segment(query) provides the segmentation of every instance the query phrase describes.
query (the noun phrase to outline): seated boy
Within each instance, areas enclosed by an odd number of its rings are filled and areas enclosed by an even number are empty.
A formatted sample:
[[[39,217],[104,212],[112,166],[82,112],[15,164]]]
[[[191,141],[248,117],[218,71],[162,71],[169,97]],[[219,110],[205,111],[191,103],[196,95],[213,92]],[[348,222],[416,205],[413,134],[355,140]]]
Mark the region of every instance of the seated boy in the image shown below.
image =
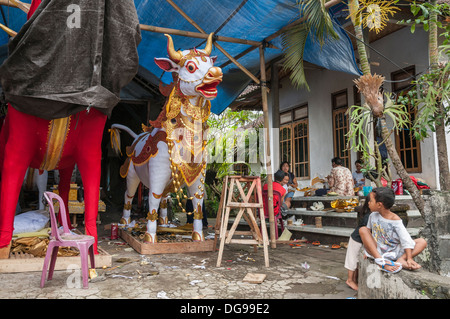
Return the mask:
[[[419,269],[421,266],[412,259],[424,250],[427,245],[426,241],[421,238],[413,240],[406,229],[401,219],[394,213],[389,210],[395,204],[395,196],[394,191],[390,188],[384,187],[374,188],[370,195],[369,208],[372,212],[370,216],[366,227],[361,227],[359,232],[364,246],[366,255],[374,259],[386,272],[396,272],[403,268],[411,270]]]

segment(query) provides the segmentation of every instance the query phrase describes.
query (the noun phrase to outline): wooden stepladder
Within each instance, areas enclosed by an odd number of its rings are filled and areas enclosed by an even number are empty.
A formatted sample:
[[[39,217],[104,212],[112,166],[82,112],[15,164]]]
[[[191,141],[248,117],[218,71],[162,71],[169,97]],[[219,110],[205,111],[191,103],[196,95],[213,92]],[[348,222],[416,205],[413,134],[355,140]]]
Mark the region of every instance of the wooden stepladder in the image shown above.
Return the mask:
[[[221,202],[217,218],[216,227],[216,239],[219,235],[220,244],[217,263],[217,267],[220,267],[225,244],[240,244],[259,245],[263,245],[265,261],[265,266],[269,267],[268,249],[269,241],[264,215],[261,181],[260,177],[256,176],[228,176],[224,178]],[[250,227],[250,231],[236,231],[242,217]],[[228,225],[230,212],[235,209],[239,209],[234,222],[228,231]],[[233,238],[234,235],[251,235],[252,239]],[[257,212],[259,212],[260,227],[256,219]]]

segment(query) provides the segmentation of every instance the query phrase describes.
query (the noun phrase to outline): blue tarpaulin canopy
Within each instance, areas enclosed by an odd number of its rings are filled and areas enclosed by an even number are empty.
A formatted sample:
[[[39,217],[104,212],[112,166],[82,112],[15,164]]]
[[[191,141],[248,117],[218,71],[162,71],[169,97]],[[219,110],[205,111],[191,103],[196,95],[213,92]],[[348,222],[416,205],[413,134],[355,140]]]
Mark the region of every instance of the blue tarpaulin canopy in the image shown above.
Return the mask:
[[[217,35],[261,42],[265,39],[296,20],[300,15],[296,0],[179,0],[174,2],[194,21],[207,33],[213,32]],[[355,60],[353,48],[350,40],[344,31],[338,26],[339,22],[335,19],[335,30],[341,36],[339,40],[329,40],[322,46],[309,37],[305,49],[304,60],[330,70],[339,71],[357,75],[361,74]],[[160,27],[195,32],[200,32],[190,23],[165,0],[134,0],[141,24]],[[164,73],[154,62],[154,57],[166,57],[167,38],[162,34],[153,32],[142,31],[142,41],[139,47],[140,65],[167,85],[172,81],[172,74]],[[215,114],[219,114],[227,108],[252,81],[246,74],[232,63],[223,68],[224,80],[218,87],[219,91],[218,96],[212,103],[212,110]],[[6,25],[17,32],[26,21],[26,16],[20,9],[3,7],[0,22]],[[238,60],[241,64],[255,75],[259,76],[260,64],[259,50],[254,50]],[[173,35],[175,49],[203,48],[206,40],[195,38]],[[235,57],[250,47],[249,45],[225,42],[218,42],[231,56]],[[265,47],[265,58],[267,62],[281,55],[281,38],[277,37],[269,42],[280,49]],[[219,66],[228,61],[227,57],[215,47],[211,55],[217,55],[216,65]],[[0,46],[8,43],[8,38],[5,32],[0,32]],[[336,6],[330,10],[333,15],[341,11],[343,6]]]

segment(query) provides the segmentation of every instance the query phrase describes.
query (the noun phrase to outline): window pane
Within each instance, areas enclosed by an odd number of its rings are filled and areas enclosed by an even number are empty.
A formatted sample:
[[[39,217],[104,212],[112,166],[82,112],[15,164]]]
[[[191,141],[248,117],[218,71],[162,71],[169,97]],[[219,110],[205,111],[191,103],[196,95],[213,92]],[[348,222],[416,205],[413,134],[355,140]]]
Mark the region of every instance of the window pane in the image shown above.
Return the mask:
[[[405,164],[405,168],[413,168],[412,159],[412,154],[411,150],[406,150],[405,154],[406,158],[405,157],[406,162]]]
[[[283,152],[289,154],[291,158],[291,163],[294,173],[298,177],[303,177],[308,178],[308,171],[305,170],[305,163],[307,163],[309,159],[308,156],[308,127],[307,120],[302,120],[296,122],[292,124],[292,138],[282,143],[286,143],[286,152]],[[291,148],[292,148],[292,152],[289,152]],[[287,144],[289,140],[289,147]]]
[[[410,132],[406,130],[405,131],[404,138],[405,148],[411,148],[411,141]]]
[[[302,107],[297,109],[294,111],[294,120],[302,119],[307,117],[308,115],[308,108],[306,107]]]
[[[287,113],[280,114],[280,124],[285,124],[292,121],[292,114],[291,112],[287,112]]]
[[[413,149],[413,167],[418,167],[418,156],[417,152],[418,153],[416,149]]]

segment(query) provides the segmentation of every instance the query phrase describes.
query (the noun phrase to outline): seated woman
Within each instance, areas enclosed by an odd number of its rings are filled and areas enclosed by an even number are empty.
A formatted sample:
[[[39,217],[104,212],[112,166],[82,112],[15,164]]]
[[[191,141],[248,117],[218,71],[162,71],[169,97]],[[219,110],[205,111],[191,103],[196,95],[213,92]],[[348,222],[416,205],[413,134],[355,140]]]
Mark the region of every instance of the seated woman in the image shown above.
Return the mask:
[[[287,210],[287,206],[284,202],[284,199],[286,191],[284,187],[283,188],[284,184],[288,183],[289,178],[287,173],[279,170],[274,174],[273,191],[273,202],[275,222],[277,225],[277,221],[280,220],[281,231],[284,231],[284,227],[282,219],[283,210]],[[263,200],[264,214],[265,218],[269,218],[268,199],[268,184],[266,183],[263,188]],[[278,238],[278,227],[275,227],[276,234],[276,238]]]
[[[282,162],[280,166],[280,170],[286,172],[288,175],[289,179],[284,188],[288,191],[287,192],[285,196],[285,202],[288,208],[292,207],[291,206],[291,201],[295,193],[295,189],[298,187],[298,183],[295,176],[290,170],[290,166],[289,162],[285,161],[283,162]]]
[[[283,205],[286,192],[285,188],[283,186],[287,183],[289,178],[287,173],[279,170],[274,174],[274,182],[272,183],[273,187],[273,195],[274,215],[277,216],[280,212]],[[268,208],[265,203],[267,202],[268,184],[266,183],[263,187],[263,198],[265,217],[268,218]],[[286,205],[284,205],[284,209],[287,209]]]

